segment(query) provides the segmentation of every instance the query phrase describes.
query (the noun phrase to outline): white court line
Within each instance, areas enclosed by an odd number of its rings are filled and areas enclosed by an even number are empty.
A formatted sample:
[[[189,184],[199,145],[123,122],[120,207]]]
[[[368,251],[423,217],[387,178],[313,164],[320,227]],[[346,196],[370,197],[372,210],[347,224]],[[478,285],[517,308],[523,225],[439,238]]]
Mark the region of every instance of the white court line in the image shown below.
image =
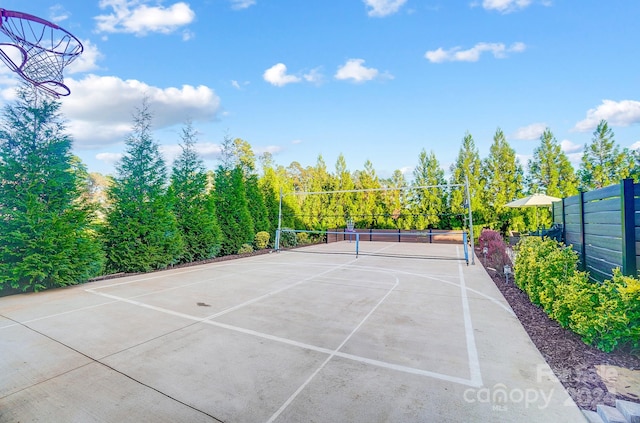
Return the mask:
[[[156,273],[149,276],[142,277],[128,281],[111,284],[98,287],[91,289],[102,289],[125,285],[150,280],[157,279],[201,271],[209,270],[215,266],[216,268],[229,266],[234,263],[219,263],[213,262],[195,266],[181,271],[177,269],[164,269]],[[249,257],[257,260],[262,258],[264,260],[262,256]],[[135,276],[124,277],[129,278],[135,278]],[[264,256],[268,256],[266,253]]]
[[[202,318],[154,306],[137,301],[108,294],[91,289],[86,291],[97,295],[179,317],[215,326],[237,332],[330,355],[325,361],[274,415],[270,421],[278,417],[325,366],[334,357],[339,357],[388,369],[442,380],[473,387],[481,386],[482,382],[477,352],[472,329],[465,283],[461,264],[458,262],[461,292],[463,297],[463,308],[464,320],[471,379],[467,379],[410,367],[340,352],[339,351],[400,283],[397,277],[394,285],[340,345],[334,350],[316,346],[293,340],[230,325],[210,320],[211,319],[256,302],[260,300],[336,270],[335,266],[322,273],[253,299],[210,316]],[[395,272],[387,269],[365,266],[353,266],[353,268],[359,268],[377,272],[391,273]],[[458,284],[423,275],[400,271],[400,273],[409,274],[426,277],[440,282],[457,286]],[[358,260],[354,259],[339,266],[338,268],[350,265]]]
[[[458,266],[460,281],[460,286],[462,299],[463,313],[468,355],[468,361],[470,370],[471,380],[479,387],[483,385],[478,354],[473,329],[465,281],[463,271],[462,265],[459,261]]]
[[[36,318],[24,321],[24,322],[13,323],[9,325],[0,327],[0,330],[11,327],[16,326],[22,326],[34,322],[50,318],[57,317],[76,312],[77,311],[81,311],[99,307],[110,304],[120,301],[120,299],[116,299],[115,301],[107,301],[103,303],[91,305],[92,306],[87,306],[76,309],[66,311],[50,315],[43,316]]]
[[[282,413],[295,399],[299,394],[315,377],[350,339],[360,328],[375,311],[388,297],[399,284],[399,280],[396,276],[396,282],[362,320],[343,341],[326,359],[307,379],[282,405],[271,417],[266,423],[271,423],[277,419]]]

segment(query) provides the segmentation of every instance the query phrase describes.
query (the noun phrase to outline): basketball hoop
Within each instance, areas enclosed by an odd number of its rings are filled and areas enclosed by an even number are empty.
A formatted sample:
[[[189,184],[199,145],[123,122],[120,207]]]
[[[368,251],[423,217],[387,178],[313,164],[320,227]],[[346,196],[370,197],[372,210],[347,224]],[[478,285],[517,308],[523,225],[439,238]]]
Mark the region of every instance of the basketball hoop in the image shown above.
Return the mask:
[[[80,41],[70,33],[57,25],[32,15],[0,8],[0,31],[10,38],[11,42],[0,42],[0,59],[12,70],[35,87],[56,98],[69,95],[70,91],[63,81],[63,69],[83,52],[83,47]]]

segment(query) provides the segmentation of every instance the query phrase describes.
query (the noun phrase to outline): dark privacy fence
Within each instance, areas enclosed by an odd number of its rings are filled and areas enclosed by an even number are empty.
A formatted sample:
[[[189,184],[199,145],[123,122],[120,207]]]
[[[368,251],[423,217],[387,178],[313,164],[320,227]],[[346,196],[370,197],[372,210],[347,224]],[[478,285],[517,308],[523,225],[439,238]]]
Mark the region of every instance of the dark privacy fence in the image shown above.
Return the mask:
[[[640,215],[640,184],[634,184],[632,179],[625,179],[619,184],[569,197],[553,204],[553,223],[563,225],[563,234],[566,245],[571,245],[579,255],[582,269],[590,272],[591,278],[600,281],[611,278],[614,268],[619,267],[625,275],[636,276],[639,267]]]

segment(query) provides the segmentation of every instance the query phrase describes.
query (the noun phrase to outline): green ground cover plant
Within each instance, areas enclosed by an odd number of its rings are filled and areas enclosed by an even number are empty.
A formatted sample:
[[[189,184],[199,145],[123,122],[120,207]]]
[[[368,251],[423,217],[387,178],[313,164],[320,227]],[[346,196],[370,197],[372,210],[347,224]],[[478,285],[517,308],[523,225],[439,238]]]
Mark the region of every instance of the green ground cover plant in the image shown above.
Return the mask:
[[[575,251],[554,240],[537,237],[525,237],[518,243],[515,264],[515,282],[518,287],[526,292],[532,302],[542,308],[550,317],[579,335],[585,343],[593,345],[605,352],[621,349],[636,353],[640,351],[640,279],[622,275],[619,269],[615,269],[612,279],[599,283],[589,280],[589,274],[578,270],[578,257]]]

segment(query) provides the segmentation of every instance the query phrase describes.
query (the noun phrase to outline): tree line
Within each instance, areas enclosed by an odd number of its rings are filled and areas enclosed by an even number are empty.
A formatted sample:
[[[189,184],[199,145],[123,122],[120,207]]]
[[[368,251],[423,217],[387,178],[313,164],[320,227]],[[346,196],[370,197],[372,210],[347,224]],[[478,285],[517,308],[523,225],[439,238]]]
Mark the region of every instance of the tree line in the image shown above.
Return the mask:
[[[39,97],[24,87],[15,101],[4,107],[0,130],[0,289],[28,291],[79,283],[102,274],[145,272],[250,250],[268,238],[273,243],[280,213],[283,227],[320,230],[344,227],[348,219],[361,228],[444,229],[465,227],[466,209],[464,188],[460,186],[468,177],[474,224],[503,231],[533,229],[533,211],[506,208],[505,204],[527,193],[540,192],[561,198],[617,182],[624,177],[639,177],[638,152],[618,148],[608,123],[601,120],[585,150],[579,170],[573,167],[549,128],[544,132],[525,171],[500,128],[495,132],[488,156],[482,159],[471,134],[465,134],[456,160],[447,177],[433,151],[421,150],[411,179],[397,169],[390,178],[379,178],[371,161],[365,161],[363,170],[350,171],[342,154],[331,171],[320,155],[314,166],[302,167],[297,161],[285,166],[276,164],[268,152],[257,158],[248,142],[226,136],[222,142],[219,166],[208,171],[196,150],[197,135],[190,121],[185,123],[180,136],[181,153],[169,168],[151,131],[153,117],[146,99],[134,113],[132,133],[125,140],[125,153],[116,166],[116,175],[108,177],[88,172],[86,166],[72,154],[72,140],[66,130],[58,101]],[[550,213],[543,211],[540,222],[547,225]]]

